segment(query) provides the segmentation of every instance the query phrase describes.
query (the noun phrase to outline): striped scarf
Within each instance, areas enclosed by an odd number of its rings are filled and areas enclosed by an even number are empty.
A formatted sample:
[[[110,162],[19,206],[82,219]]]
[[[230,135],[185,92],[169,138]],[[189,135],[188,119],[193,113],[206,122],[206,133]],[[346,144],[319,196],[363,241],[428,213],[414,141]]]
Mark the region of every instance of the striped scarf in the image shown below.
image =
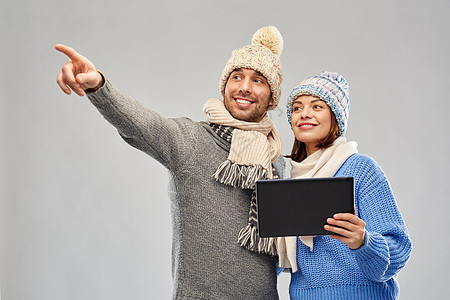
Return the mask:
[[[223,184],[243,189],[251,189],[252,193],[250,201],[250,207],[248,224],[241,230],[238,236],[238,243],[242,246],[252,251],[276,255],[276,238],[260,238],[257,232],[256,198],[255,185],[256,181],[262,179],[272,179],[278,177],[271,163],[278,158],[281,152],[281,143],[277,129],[266,113],[261,122],[247,122],[235,119],[228,111],[221,100],[217,99],[211,99],[206,102],[203,108],[209,124],[216,132],[220,136],[231,142],[230,151],[227,160],[222,163],[213,175],[216,180]]]

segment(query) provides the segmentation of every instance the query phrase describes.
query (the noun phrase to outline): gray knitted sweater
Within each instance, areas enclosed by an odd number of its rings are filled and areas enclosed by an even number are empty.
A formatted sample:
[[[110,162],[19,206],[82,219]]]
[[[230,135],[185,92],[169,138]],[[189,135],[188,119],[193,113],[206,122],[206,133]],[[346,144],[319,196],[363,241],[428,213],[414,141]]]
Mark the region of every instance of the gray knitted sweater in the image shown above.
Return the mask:
[[[132,146],[146,153],[164,165],[170,172],[169,194],[171,202],[173,232],[172,249],[173,299],[278,299],[277,288],[276,263],[273,257],[254,253],[239,246],[237,242],[238,232],[248,223],[251,191],[234,188],[218,183],[212,176],[220,164],[227,159],[230,144],[220,137],[205,122],[195,122],[187,118],[167,119],[152,111],[145,108],[135,100],[114,88],[108,80],[97,92],[87,94],[90,100],[100,112],[118,131],[122,138]],[[284,161],[280,158],[274,165],[280,175],[284,173]]]

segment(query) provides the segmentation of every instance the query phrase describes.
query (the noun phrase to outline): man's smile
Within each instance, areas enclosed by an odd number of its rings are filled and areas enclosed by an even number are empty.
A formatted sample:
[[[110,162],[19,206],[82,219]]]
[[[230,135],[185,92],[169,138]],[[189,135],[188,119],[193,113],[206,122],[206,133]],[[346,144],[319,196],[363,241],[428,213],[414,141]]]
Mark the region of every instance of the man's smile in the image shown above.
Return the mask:
[[[234,97],[234,99],[238,106],[243,107],[249,107],[252,103],[253,105],[254,101],[250,99],[242,97]]]

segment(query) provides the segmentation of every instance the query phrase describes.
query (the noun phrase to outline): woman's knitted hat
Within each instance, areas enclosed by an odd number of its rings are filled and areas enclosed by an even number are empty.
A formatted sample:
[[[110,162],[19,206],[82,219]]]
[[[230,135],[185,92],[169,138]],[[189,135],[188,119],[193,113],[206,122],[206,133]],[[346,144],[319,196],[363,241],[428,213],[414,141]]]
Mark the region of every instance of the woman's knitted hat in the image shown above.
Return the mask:
[[[339,127],[340,136],[344,136],[347,128],[347,123],[349,112],[349,87],[348,83],[344,77],[337,73],[323,71],[320,75],[309,78],[303,81],[296,87],[293,90],[288,98],[287,105],[287,114],[288,120],[291,125],[292,107],[292,102],[301,95],[312,95],[317,97],[326,102],[331,109],[335,116]]]
[[[267,80],[271,90],[273,105],[268,109],[272,110],[278,105],[280,97],[281,91],[282,73],[280,61],[280,56],[283,49],[283,39],[277,28],[273,26],[267,26],[258,30],[252,37],[251,44],[234,50],[231,57],[228,61],[222,74],[220,84],[220,92],[224,98],[225,88],[229,75],[235,70],[241,68],[246,68],[254,70],[262,74]]]

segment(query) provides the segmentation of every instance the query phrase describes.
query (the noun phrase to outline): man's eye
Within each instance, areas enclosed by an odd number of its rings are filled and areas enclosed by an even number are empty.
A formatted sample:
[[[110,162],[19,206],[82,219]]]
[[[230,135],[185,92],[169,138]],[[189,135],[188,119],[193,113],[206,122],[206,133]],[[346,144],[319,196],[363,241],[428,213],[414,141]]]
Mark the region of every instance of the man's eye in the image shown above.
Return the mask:
[[[234,74],[233,79],[237,79],[237,80],[241,78],[239,75],[235,75]]]

